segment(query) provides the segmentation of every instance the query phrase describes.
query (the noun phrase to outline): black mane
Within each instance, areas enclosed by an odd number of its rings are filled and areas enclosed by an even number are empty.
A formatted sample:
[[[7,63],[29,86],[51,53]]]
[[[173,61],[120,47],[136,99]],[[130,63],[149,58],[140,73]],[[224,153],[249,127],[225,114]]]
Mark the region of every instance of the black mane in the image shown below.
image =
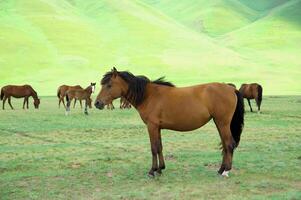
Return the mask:
[[[159,85],[163,85],[171,87],[175,87],[176,86],[172,83],[164,80],[165,78],[166,77],[161,77],[156,80],[152,81],[152,83],[159,84]]]
[[[117,72],[118,76],[120,76],[124,81],[128,83],[128,90],[127,94],[124,95],[126,99],[136,106],[140,105],[143,101],[145,96],[145,92],[147,83],[152,83],[160,85],[162,85],[170,87],[176,87],[170,82],[164,81],[164,77],[160,77],[160,78],[154,81],[150,81],[146,76],[136,76],[129,72],[125,71],[120,71],[122,72]],[[102,86],[103,85],[109,83],[110,80],[114,73],[115,72],[107,72],[103,77],[101,81]]]

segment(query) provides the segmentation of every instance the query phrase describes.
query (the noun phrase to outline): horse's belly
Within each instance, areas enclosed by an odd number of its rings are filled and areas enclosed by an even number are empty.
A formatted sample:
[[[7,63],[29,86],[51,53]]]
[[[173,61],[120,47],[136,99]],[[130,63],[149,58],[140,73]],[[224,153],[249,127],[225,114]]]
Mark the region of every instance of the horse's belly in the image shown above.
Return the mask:
[[[201,127],[207,123],[211,118],[209,114],[210,113],[202,112],[197,112],[195,113],[180,113],[177,115],[170,116],[167,118],[162,120],[161,123],[160,127],[164,129],[176,130],[177,131],[189,131],[197,129]]]

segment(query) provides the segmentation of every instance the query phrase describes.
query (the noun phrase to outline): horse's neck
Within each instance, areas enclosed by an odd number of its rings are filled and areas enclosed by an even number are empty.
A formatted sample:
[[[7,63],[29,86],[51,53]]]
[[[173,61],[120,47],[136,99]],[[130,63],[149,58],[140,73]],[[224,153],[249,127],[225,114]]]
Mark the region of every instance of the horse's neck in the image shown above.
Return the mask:
[[[150,92],[156,90],[156,89],[153,84],[147,84],[145,90],[144,98],[142,103],[138,105],[136,105],[135,100],[136,99],[132,99],[128,98],[125,94],[123,97],[132,105],[140,112],[140,109],[146,107],[146,104],[147,106],[149,100],[151,97],[151,93],[153,92]]]
[[[32,89],[31,90],[31,95],[34,99],[38,99],[37,93]]]
[[[91,94],[92,92],[92,86],[88,86],[85,90],[88,94]]]

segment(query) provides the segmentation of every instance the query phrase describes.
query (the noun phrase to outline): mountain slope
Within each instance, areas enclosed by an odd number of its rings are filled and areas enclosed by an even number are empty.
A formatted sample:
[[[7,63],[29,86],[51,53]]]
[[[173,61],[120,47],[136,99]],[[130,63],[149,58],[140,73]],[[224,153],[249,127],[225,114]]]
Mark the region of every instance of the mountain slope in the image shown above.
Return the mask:
[[[0,76],[1,83],[11,83],[20,84],[32,82],[43,94],[54,94],[57,86],[62,83],[75,84],[87,84],[91,81],[99,80],[104,72],[114,66],[122,66],[122,69],[128,69],[140,74],[144,73],[154,78],[166,74],[177,79],[184,74],[188,76],[193,75],[189,80],[202,80],[206,81],[213,80],[216,69],[221,67],[226,69],[233,66],[232,61],[238,63],[245,62],[239,55],[232,51],[217,45],[205,36],[201,36],[178,24],[151,8],[129,1],[88,1],[50,1],[34,0],[32,1],[15,1],[9,4],[3,14],[0,25],[1,31],[1,68],[2,72]],[[205,71],[208,76],[199,78]],[[186,84],[187,80],[183,78],[181,84]],[[219,57],[232,58],[223,60]],[[181,69],[181,75],[178,74]]]
[[[291,82],[285,81],[291,77],[295,77],[295,71],[300,62],[289,57],[290,51],[292,56],[296,56],[299,49],[295,40],[299,39],[298,12],[294,15],[288,3],[282,3],[275,7],[269,7],[262,11],[251,8],[243,2],[231,0],[227,1],[214,0],[210,1],[198,0],[193,6],[184,1],[165,1],[154,4],[148,0],[127,1],[107,0],[102,1],[94,0],[87,1],[81,0],[58,0],[48,1],[42,0],[20,1],[0,1],[0,85],[11,84],[32,84],[41,95],[54,95],[59,84],[79,84],[86,86],[92,81],[99,81],[103,73],[109,70],[114,66],[122,70],[129,70],[136,74],[144,74],[154,79],[165,74],[168,79],[180,86],[213,81],[233,82],[237,84],[244,82],[256,81],[265,85],[266,94],[296,94],[299,90],[299,86],[291,88]],[[276,24],[284,24],[289,28],[285,33],[289,31],[293,41],[290,48],[282,49],[287,52],[282,54],[281,43],[278,47],[274,39],[271,45],[263,45],[261,47],[276,46],[270,50],[280,50],[272,54],[257,51],[256,41],[248,43],[253,33],[265,43],[270,32],[262,34],[269,17],[277,19]],[[193,26],[188,24],[200,15],[204,16],[204,24],[210,24],[210,32],[197,32]],[[270,56],[276,56],[281,62],[270,62]],[[270,12],[275,8],[283,6],[283,12]],[[288,70],[279,66],[285,63],[294,70]],[[175,17],[169,13],[176,13],[180,8],[179,17]],[[252,25],[257,30],[248,30]],[[281,33],[274,38],[282,37]],[[211,39],[211,35],[219,36]],[[279,18],[286,22],[280,23]],[[168,12],[163,11],[168,8]]]

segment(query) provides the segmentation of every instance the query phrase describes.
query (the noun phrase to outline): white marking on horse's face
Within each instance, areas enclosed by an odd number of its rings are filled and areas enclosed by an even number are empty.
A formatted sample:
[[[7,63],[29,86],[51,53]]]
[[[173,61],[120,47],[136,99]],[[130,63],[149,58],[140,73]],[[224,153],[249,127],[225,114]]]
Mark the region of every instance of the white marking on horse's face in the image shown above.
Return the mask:
[[[222,176],[227,177],[229,177],[229,171],[224,171],[222,174]]]
[[[93,85],[92,88],[92,93],[96,92],[95,91],[95,85]]]

